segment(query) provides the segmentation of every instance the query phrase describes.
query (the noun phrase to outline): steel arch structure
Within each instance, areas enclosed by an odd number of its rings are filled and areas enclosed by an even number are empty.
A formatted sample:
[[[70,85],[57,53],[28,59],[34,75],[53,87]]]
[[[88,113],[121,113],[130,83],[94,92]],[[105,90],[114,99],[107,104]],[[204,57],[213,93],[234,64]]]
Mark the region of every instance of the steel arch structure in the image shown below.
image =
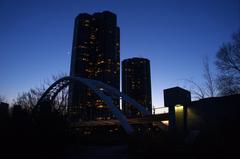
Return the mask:
[[[131,104],[143,114],[144,116],[151,115],[151,113],[146,110],[143,106],[138,103],[133,99],[124,94],[115,88],[108,85],[102,82],[95,80],[78,77],[67,76],[60,79],[55,82],[46,90],[38,101],[37,105],[39,105],[44,102],[48,101],[52,102],[60,91],[66,87],[71,83],[80,83],[85,85],[95,92],[95,94],[105,102],[108,107],[120,122],[126,133],[130,134],[133,132],[133,128],[128,123],[127,119],[121,111],[114,105],[113,98],[120,98],[126,102],[130,103]]]

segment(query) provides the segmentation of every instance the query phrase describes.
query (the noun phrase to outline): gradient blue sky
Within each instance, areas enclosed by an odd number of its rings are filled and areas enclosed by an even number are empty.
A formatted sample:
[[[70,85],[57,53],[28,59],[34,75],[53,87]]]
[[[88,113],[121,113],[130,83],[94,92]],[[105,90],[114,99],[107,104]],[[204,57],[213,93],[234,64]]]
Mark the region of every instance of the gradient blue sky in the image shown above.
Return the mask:
[[[152,96],[154,106],[163,106],[163,89],[169,88],[177,85],[184,86],[183,79],[191,79],[201,83],[202,77],[202,61],[205,56],[209,57],[212,69],[214,70],[213,64],[216,52],[223,43],[229,41],[233,32],[240,30],[240,0],[148,0],[144,1],[138,0],[40,0],[0,0],[0,89],[0,94],[5,96],[10,101],[17,96],[17,94],[38,86],[45,80],[61,72],[69,73],[70,59],[73,31],[74,18],[80,13],[86,12],[90,13],[108,10],[117,14],[118,22],[121,32],[121,60],[132,57],[145,57],[151,60]]]

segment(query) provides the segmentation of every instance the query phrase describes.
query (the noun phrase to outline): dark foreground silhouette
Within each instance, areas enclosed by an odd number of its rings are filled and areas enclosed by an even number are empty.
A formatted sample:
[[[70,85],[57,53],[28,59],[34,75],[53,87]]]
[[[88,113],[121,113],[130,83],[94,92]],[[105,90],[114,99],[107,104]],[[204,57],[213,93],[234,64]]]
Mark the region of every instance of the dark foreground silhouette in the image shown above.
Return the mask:
[[[5,112],[1,112],[0,119],[0,124],[1,128],[0,135],[1,141],[0,158],[27,158],[43,159],[48,158],[69,159],[82,158],[86,159],[97,158],[123,158],[136,158],[140,159],[151,158],[185,158],[190,159],[213,158],[231,158],[238,153],[237,146],[239,143],[239,136],[238,123],[234,121],[231,123],[222,123],[221,126],[211,127],[204,129],[204,131],[195,133],[193,132],[178,133],[174,132],[171,133],[162,131],[158,132],[151,132],[140,134],[127,135],[123,133],[112,135],[104,133],[89,135],[80,135],[74,134],[70,131],[68,120],[58,111],[48,109],[48,107],[45,107],[39,111],[28,111],[19,106],[14,106],[10,114]]]

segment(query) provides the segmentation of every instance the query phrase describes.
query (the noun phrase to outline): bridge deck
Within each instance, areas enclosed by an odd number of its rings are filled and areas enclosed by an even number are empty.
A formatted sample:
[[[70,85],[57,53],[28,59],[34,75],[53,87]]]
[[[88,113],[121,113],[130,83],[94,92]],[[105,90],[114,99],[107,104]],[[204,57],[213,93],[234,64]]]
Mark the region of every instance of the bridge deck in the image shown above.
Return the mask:
[[[129,117],[128,122],[130,125],[141,124],[154,124],[162,126],[165,125],[160,121],[168,120],[168,114],[159,114],[155,115],[147,116],[140,118],[130,118]],[[86,127],[103,126],[120,125],[120,122],[116,119],[111,119],[109,120],[105,120],[89,121],[85,121],[73,124],[72,127]]]

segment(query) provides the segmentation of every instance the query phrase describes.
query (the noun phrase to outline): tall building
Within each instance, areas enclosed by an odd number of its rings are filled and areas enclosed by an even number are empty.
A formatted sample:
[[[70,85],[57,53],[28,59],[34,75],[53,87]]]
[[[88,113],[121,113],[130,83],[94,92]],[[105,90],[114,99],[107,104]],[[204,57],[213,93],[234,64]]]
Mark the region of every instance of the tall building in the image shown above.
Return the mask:
[[[145,107],[148,111],[152,112],[152,106],[151,91],[151,87],[150,66],[150,62],[148,59],[142,58],[130,58],[132,59],[127,59],[122,62],[122,90],[125,94],[134,99],[140,104]],[[123,102],[123,111],[127,117],[140,117],[141,113],[135,108],[129,104],[125,102]]]
[[[86,13],[80,14],[75,18],[74,34],[73,39],[72,52],[70,74],[72,76],[80,76],[84,78],[92,79],[101,81],[119,90],[120,88],[119,83],[120,85],[120,31],[117,25],[117,18],[115,14],[108,11],[106,11],[99,13],[95,13],[91,15]],[[93,91],[81,84],[71,84],[69,88],[69,112],[84,120],[108,119],[112,116],[105,103],[96,96]],[[119,99],[117,99],[113,102],[119,107]]]

